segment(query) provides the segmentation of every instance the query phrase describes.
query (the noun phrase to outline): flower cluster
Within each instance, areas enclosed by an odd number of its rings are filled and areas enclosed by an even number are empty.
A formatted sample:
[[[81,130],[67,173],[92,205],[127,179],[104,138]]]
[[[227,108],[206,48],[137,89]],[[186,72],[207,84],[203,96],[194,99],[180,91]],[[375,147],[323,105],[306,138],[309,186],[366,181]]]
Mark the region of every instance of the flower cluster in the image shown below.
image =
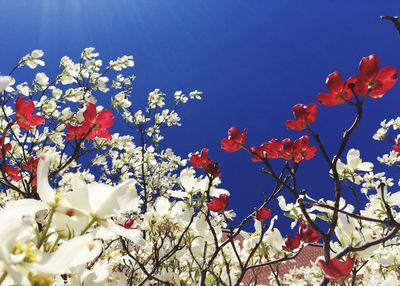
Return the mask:
[[[294,141],[288,138],[284,139],[280,141],[276,139],[272,139],[259,147],[253,146],[250,151],[255,155],[250,159],[254,162],[260,162],[267,158],[268,159],[282,158],[287,161],[292,160],[297,164],[304,160],[310,160],[316,155],[317,149],[315,146],[309,146],[309,137],[306,135]]]

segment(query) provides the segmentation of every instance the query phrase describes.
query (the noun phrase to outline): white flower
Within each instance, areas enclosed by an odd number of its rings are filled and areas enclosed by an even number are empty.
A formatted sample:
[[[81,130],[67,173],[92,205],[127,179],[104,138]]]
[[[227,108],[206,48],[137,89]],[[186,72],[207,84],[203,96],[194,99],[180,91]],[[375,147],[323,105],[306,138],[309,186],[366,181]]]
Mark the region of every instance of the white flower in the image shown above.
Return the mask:
[[[340,159],[338,161],[336,166],[340,181],[341,180],[347,179],[359,185],[362,181],[362,177],[355,172],[360,171],[367,172],[372,171],[374,165],[369,162],[362,162],[359,150],[354,149],[350,149],[347,154],[346,158],[347,160],[347,164],[342,163]],[[332,169],[329,173],[332,174]]]
[[[40,59],[44,54],[45,53],[41,50],[35,50],[30,53],[32,54],[25,55],[20,62],[20,66],[22,66],[26,65],[30,68],[33,69],[37,67],[37,65],[42,66],[43,66],[45,65],[44,61],[40,60]]]
[[[17,86],[17,91],[25,96],[29,96],[30,89],[27,83],[28,82],[24,82],[18,85]]]
[[[46,87],[49,83],[49,79],[45,73],[37,73],[35,79],[37,83],[43,87]]]
[[[42,273],[51,274],[67,273],[70,268],[85,264],[90,261],[94,259],[98,256],[102,249],[101,244],[98,240],[94,240],[93,234],[88,234],[80,236],[71,239],[65,242],[58,248],[56,252],[52,253],[44,262],[38,263],[35,267],[36,270]]]
[[[13,78],[9,76],[0,76],[0,93],[7,89],[7,87],[11,85],[13,81]]]
[[[32,199],[24,199],[19,201],[12,201],[6,204],[6,207],[0,211],[0,219],[2,223],[0,225],[0,239],[1,243],[0,252],[0,260],[5,270],[13,281],[19,285],[30,285],[27,277],[29,269],[41,258],[35,245],[32,241],[35,230],[34,216],[36,212],[45,208],[45,205]]]
[[[138,206],[137,192],[133,181],[129,180],[115,187],[99,183],[86,184],[80,176],[74,175],[71,181],[72,191],[67,193],[64,197],[60,197],[51,187],[48,181],[48,176],[50,160],[49,156],[41,155],[37,169],[38,193],[42,200],[55,210],[55,222],[59,228],[68,230],[73,229],[81,232],[95,223],[101,225],[98,236],[100,236],[108,231],[129,239],[138,244],[143,244],[143,240],[140,231],[135,229],[126,229],[121,226],[114,223],[111,218],[127,211],[136,211]],[[105,232],[102,232],[101,228],[105,228]]]
[[[149,93],[148,100],[148,104],[150,108],[155,108],[156,106],[161,107],[165,105],[165,101],[164,103],[165,98],[165,94],[158,89],[155,89],[155,90]]]
[[[363,182],[361,190],[364,194],[367,194],[368,190],[371,189],[378,189],[382,183],[388,186],[393,186],[393,179],[391,178],[386,178],[384,172],[374,174],[373,172],[370,172],[363,175]]]
[[[389,131],[390,126],[392,126],[394,122],[394,120],[393,119],[388,122],[385,120],[380,123],[381,127],[382,128],[379,128],[373,136],[373,139],[376,140],[380,141],[385,139],[387,135],[388,129]]]
[[[203,93],[200,91],[196,90],[194,91],[193,91],[189,93],[189,97],[192,99],[195,99],[200,100]]]
[[[99,53],[94,53],[95,48],[91,47],[87,47],[89,48],[85,48],[81,55],[82,58],[88,59],[95,58],[99,56]]]
[[[116,71],[120,71],[128,67],[133,67],[134,65],[133,56],[121,56],[123,57],[119,57],[114,61],[110,61],[109,63],[109,67],[114,70]]]
[[[114,100],[112,100],[113,106],[116,108],[128,108],[130,107],[132,103],[131,102],[128,98],[128,96],[126,92],[124,91],[122,91],[115,95]]]
[[[400,161],[400,153],[397,152],[393,150],[388,154],[385,154],[381,157],[377,157],[378,161],[383,164],[390,166],[392,166],[397,165]]]

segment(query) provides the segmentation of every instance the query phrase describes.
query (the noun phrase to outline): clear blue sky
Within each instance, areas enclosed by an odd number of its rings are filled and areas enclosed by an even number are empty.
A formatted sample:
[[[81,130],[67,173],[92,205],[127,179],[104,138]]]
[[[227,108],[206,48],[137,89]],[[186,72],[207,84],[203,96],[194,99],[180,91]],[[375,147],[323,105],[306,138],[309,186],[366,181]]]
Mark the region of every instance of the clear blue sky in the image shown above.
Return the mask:
[[[291,108],[294,104],[315,102],[317,93],[325,90],[325,78],[330,72],[338,70],[346,77],[356,73],[359,59],[372,53],[378,54],[383,65],[393,65],[400,69],[400,38],[390,23],[380,22],[379,15],[400,15],[399,1],[374,1],[370,0],[350,1],[293,1],[289,0],[251,1],[217,0],[187,1],[168,0],[118,1],[93,0],[89,1],[15,1],[1,0],[0,73],[7,73],[19,58],[34,49],[44,49],[47,66],[44,70],[53,74],[57,69],[59,58],[66,54],[76,59],[84,47],[95,46],[105,60],[124,54],[134,54],[136,64],[134,72],[137,76],[135,84],[133,102],[141,107],[149,91],[158,88],[170,94],[176,90],[202,90],[205,98],[200,102],[190,104],[181,110],[183,126],[169,131],[165,146],[172,146],[181,156],[208,146],[212,158],[222,163],[223,186],[231,191],[231,205],[241,217],[253,209],[270,192],[273,182],[259,172],[261,165],[250,163],[248,154],[242,153],[227,154],[220,150],[219,142],[230,126],[248,127],[248,145],[257,145],[271,138],[299,137],[302,133],[285,130],[284,121],[292,118]],[[399,112],[399,87],[395,86],[382,100],[368,100],[364,120],[350,142],[351,146],[360,148],[366,160],[373,160],[387,146],[370,138],[382,119],[397,116]],[[330,148],[335,147],[342,130],[351,123],[352,110],[348,105],[334,108],[321,107],[315,128]],[[312,194],[322,194],[332,198],[333,191],[326,167],[319,154],[313,161],[306,162],[301,171],[301,185]],[[288,222],[282,219],[279,225],[285,228]]]

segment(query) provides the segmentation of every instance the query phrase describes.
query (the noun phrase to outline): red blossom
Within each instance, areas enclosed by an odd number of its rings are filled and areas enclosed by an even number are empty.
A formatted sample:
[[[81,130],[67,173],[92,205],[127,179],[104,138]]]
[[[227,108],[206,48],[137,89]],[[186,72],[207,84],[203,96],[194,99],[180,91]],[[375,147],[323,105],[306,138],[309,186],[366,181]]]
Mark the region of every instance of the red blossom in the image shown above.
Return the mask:
[[[207,206],[210,211],[217,212],[221,212],[225,210],[228,206],[228,201],[227,201],[229,196],[225,194],[220,194],[219,198],[213,197],[209,203],[207,203]]]
[[[69,123],[66,123],[67,133],[66,140],[75,140],[83,138],[88,132],[88,128],[81,126],[73,126]]]
[[[317,265],[324,271],[324,277],[332,281],[341,283],[351,272],[353,267],[354,262],[354,258],[350,258],[350,256],[347,256],[346,261],[341,261],[337,258],[336,257],[332,259],[328,262],[326,262],[320,259],[317,261]]]
[[[213,161],[208,156],[208,149],[204,148],[201,151],[200,155],[198,154],[193,154],[190,159],[190,161],[191,165],[195,168],[205,169],[210,163],[211,165]]]
[[[104,138],[108,140],[112,139],[110,132],[107,130],[113,126],[114,122],[114,118],[110,110],[103,110],[97,114],[96,107],[93,103],[88,102],[86,105],[86,109],[83,113],[84,121],[82,122],[82,126],[88,128],[89,132],[85,139],[89,140],[96,137],[100,138]]]
[[[397,80],[397,72],[396,68],[389,66],[384,67],[380,69],[379,67],[380,61],[377,55],[373,54],[369,56],[362,58],[359,65],[360,75],[354,77],[356,81],[355,90],[358,93],[363,96],[368,95],[375,99],[383,97],[386,92],[393,87]]]
[[[221,176],[220,167],[219,163],[215,162],[215,164],[212,159],[208,157],[208,149],[204,147],[201,151],[200,155],[198,154],[193,154],[190,158],[191,165],[195,168],[204,169],[205,173],[211,176],[215,177],[219,177]]]
[[[34,104],[32,100],[25,101],[24,97],[20,97],[15,100],[16,106],[16,117],[17,123],[21,129],[27,130],[27,131],[31,129],[32,127],[44,124],[45,120],[43,116],[35,115],[33,115],[34,109]]]
[[[312,227],[308,222],[303,221],[300,223],[299,230],[299,235],[301,240],[305,243],[317,243],[320,238],[320,236],[317,230]]]
[[[37,167],[39,162],[39,158],[35,159],[33,156],[30,156],[27,163],[22,166],[24,170],[29,172],[31,177],[31,182],[32,186],[36,186],[37,182]]]
[[[259,147],[254,146],[250,149],[254,156],[250,159],[254,162],[259,162],[266,158],[282,158],[285,160],[293,160],[297,164],[304,160],[308,160],[312,158],[316,155],[317,149],[315,146],[309,146],[309,137],[306,135],[301,137],[293,142],[290,138],[286,138],[281,141],[276,139],[272,139],[266,143],[263,144]]]
[[[21,178],[20,173],[20,169],[18,167],[14,167],[10,166],[6,165],[8,166],[5,166],[5,173],[14,181],[19,181]]]
[[[309,127],[313,122],[315,122],[317,114],[317,104],[313,103],[308,105],[300,104],[296,104],[292,109],[295,119],[293,120],[287,120],[286,123],[286,127],[289,129],[300,131],[305,129]]]
[[[126,229],[131,229],[134,223],[134,220],[132,218],[128,218],[124,223],[122,226]]]
[[[297,152],[301,154],[301,159],[299,160],[309,160],[313,158],[316,154],[317,152],[317,148],[314,146],[309,146],[309,138],[306,134],[295,141],[294,144]],[[294,161],[297,163],[299,162]]]
[[[328,106],[334,106],[345,102],[354,96],[353,91],[349,88],[349,84],[357,82],[356,78],[352,77],[347,80],[345,83],[343,79],[339,72],[334,72],[329,74],[326,80],[326,85],[330,92],[331,93],[318,93],[317,98],[319,103]]]
[[[245,128],[242,133],[241,133],[238,128],[234,127],[231,127],[228,131],[228,138],[225,138],[221,140],[221,148],[226,151],[229,152],[234,152],[238,150],[245,145],[246,137],[247,129]]]
[[[284,243],[285,241],[285,245],[282,246],[282,249],[287,252],[292,252],[296,249],[300,247],[301,239],[300,241],[300,237],[297,233],[293,238],[289,236],[286,237]]]
[[[283,146],[282,149],[282,155],[280,156],[286,160],[292,160],[296,163],[298,164],[299,163],[303,160],[309,160],[314,157],[318,149],[314,146],[309,146],[309,138],[306,134],[298,139],[293,142],[292,140],[287,138],[282,141]]]
[[[262,222],[266,220],[271,217],[271,210],[266,208],[261,208],[263,209],[256,209],[255,212],[254,219],[258,220]]]
[[[214,177],[219,177],[221,176],[220,165],[218,162],[212,162],[206,166],[205,171],[208,174]]]
[[[261,162],[263,158],[269,158],[271,159],[276,158],[280,158],[283,144],[278,140],[274,138],[269,141],[268,142],[263,144],[259,147],[254,146],[251,148],[251,152],[255,155],[251,160],[254,162]]]
[[[400,137],[398,140],[397,138],[397,142],[396,145],[394,145],[391,147],[392,149],[393,150],[400,153]]]

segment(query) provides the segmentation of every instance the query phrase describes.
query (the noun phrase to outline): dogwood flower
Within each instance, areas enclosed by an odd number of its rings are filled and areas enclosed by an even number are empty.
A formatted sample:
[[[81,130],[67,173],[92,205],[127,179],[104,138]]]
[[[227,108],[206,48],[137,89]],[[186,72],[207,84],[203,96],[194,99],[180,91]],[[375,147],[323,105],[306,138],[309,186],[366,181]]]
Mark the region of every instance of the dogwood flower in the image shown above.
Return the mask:
[[[41,50],[34,50],[29,54],[24,56],[21,60],[19,65],[22,66],[27,65],[29,68],[33,69],[37,67],[38,65],[40,66],[44,66],[45,64],[46,63],[42,60],[39,59],[44,55],[44,52]]]
[[[355,77],[356,81],[355,89],[360,95],[364,96],[368,94],[370,97],[375,99],[383,97],[383,96],[388,90],[392,88],[397,81],[397,71],[394,67],[388,66],[383,68],[379,68],[380,61],[377,55],[373,54],[369,56],[362,58],[359,65],[360,75]]]
[[[12,83],[13,79],[12,77],[8,76],[0,76],[0,93],[7,89],[8,86]]]
[[[321,259],[317,262],[317,264],[324,272],[327,279],[337,282],[340,282],[344,280],[351,273],[354,262],[354,258],[351,258],[349,255],[344,262],[341,261],[337,258],[336,257],[332,259],[328,262],[326,262]]]
[[[34,104],[32,100],[25,101],[24,97],[20,97],[16,99],[16,117],[17,123],[20,127],[20,128],[28,131],[29,130],[36,126],[43,124],[45,120],[43,116],[33,114],[34,110]]]
[[[347,164],[344,164],[339,158],[336,167],[339,175],[339,179],[342,180],[347,179],[356,184],[360,184],[362,181],[362,176],[355,172],[358,171],[367,172],[372,171],[374,166],[371,162],[362,162],[360,155],[360,151],[355,149],[350,149],[347,154],[346,158],[347,160]],[[332,174],[332,171],[329,172]]]
[[[40,159],[37,172],[38,176],[38,193],[41,199],[53,209],[55,217],[56,224],[63,229],[73,229],[77,231],[85,232],[96,223],[100,226],[99,233],[100,236],[108,231],[115,234],[129,239],[138,244],[143,244],[143,240],[140,231],[135,229],[127,229],[113,222],[111,218],[127,211],[136,211],[138,206],[137,192],[133,181],[129,180],[115,187],[98,183],[86,184],[80,176],[73,176],[71,183],[72,191],[60,197],[51,187],[48,181],[48,176],[50,160],[50,156],[42,155]]]
[[[303,130],[307,128],[313,123],[315,122],[317,114],[317,104],[313,103],[308,105],[301,104],[297,104],[292,107],[293,114],[295,118],[294,120],[287,120],[286,123],[286,128],[294,130],[299,131]]]
[[[354,83],[357,81],[352,78],[348,79],[346,83],[343,78],[339,72],[334,72],[329,74],[326,80],[326,85],[330,92],[331,93],[318,93],[317,98],[319,103],[328,106],[334,106],[345,102],[354,96],[353,92],[349,87],[349,83]]]
[[[243,147],[246,141],[247,131],[246,127],[241,133],[238,128],[234,127],[231,127],[228,131],[228,138],[225,138],[221,140],[221,148],[226,151],[229,152],[234,152],[238,151],[241,147]]]

